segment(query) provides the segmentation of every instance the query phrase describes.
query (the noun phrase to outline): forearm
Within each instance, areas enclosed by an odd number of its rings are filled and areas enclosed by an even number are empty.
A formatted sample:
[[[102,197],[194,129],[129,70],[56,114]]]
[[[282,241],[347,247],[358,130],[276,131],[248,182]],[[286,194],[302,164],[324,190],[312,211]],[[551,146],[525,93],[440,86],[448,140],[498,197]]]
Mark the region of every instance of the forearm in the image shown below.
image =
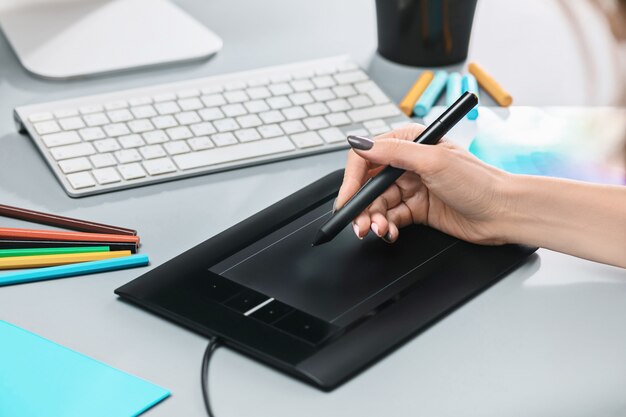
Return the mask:
[[[542,247],[596,261],[619,266],[626,267],[626,187],[594,184],[552,178],[514,175],[506,194],[507,201],[502,224],[504,239],[509,242]]]

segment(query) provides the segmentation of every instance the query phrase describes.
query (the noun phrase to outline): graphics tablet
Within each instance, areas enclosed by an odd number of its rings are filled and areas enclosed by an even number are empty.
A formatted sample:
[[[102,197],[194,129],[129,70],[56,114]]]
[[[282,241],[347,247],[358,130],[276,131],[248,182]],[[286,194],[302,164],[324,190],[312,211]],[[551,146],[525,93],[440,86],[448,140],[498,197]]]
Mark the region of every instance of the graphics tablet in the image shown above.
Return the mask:
[[[318,229],[331,213],[332,204],[342,180],[343,171],[336,171],[116,290],[121,297],[209,337],[217,336],[228,346],[325,390],[333,389],[500,278],[534,252],[535,248],[514,245],[484,246],[469,244],[425,226],[411,226],[403,229],[397,242],[388,244],[371,235],[359,241],[348,227],[331,242],[313,248],[311,243]]]

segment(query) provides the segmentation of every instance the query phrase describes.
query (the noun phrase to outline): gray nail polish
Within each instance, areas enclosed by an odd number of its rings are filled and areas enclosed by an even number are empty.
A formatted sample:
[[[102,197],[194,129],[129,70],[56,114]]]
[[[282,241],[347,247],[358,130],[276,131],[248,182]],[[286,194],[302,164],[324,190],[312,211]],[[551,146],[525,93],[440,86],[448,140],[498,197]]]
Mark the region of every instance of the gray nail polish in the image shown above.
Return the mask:
[[[363,136],[349,135],[347,139],[351,147],[355,149],[362,150],[370,150],[374,144],[373,140]]]

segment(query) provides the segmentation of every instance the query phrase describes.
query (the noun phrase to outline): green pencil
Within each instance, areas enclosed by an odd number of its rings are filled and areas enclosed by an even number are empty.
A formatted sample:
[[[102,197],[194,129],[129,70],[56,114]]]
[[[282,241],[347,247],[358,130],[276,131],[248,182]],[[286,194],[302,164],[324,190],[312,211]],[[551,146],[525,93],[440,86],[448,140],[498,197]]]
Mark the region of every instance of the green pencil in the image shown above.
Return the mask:
[[[107,252],[110,250],[109,246],[92,246],[90,247],[69,247],[47,248],[10,249],[0,249],[0,258],[4,257],[27,256],[45,255],[66,254],[86,253],[93,252]]]

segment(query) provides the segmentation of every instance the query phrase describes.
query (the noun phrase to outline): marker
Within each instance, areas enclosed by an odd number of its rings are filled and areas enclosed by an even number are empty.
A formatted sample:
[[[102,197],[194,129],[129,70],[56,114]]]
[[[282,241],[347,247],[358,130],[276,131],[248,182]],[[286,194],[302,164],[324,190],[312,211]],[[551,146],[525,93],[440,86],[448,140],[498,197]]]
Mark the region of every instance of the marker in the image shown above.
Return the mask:
[[[512,96],[480,66],[476,62],[471,62],[468,67],[469,72],[473,74],[480,86],[502,107],[507,107],[511,105],[513,101]]]
[[[411,88],[407,93],[399,105],[399,107],[404,114],[410,117],[412,115],[414,107],[417,101],[421,96],[433,79],[434,75],[432,71],[424,71],[416,81]]]
[[[51,267],[20,271],[13,271],[4,273],[0,273],[0,286],[45,280],[109,271],[148,265],[150,260],[147,255],[141,254],[119,258],[103,260]]]
[[[28,256],[47,255],[70,254],[94,252],[107,252],[111,249],[107,246],[94,246],[88,247],[73,247],[39,248],[15,249],[0,249],[0,258],[7,257]]]
[[[475,94],[479,101],[478,89],[478,85],[476,80],[474,76],[470,74],[467,74],[463,76],[462,88],[464,92],[469,92]],[[476,120],[479,114],[478,109],[479,102],[474,109],[470,111],[467,116],[469,120]]]
[[[0,258],[0,269],[16,269],[33,268],[53,266],[92,261],[130,256],[131,251],[114,251],[112,252],[99,252],[83,253],[67,254],[45,255],[24,256],[8,257]]]
[[[414,106],[414,114],[419,117],[423,117],[426,116],[443,91],[446,85],[447,76],[447,72],[442,70],[443,71],[437,71],[432,81]]]
[[[457,72],[453,72],[448,75],[446,89],[446,106],[450,107],[463,93],[462,86],[462,76]]]
[[[379,196],[393,184],[406,170],[388,166],[377,175],[373,177],[341,208],[332,215],[327,222],[322,225],[315,237],[312,246],[316,246],[330,241]],[[465,92],[458,100],[421,133],[414,141],[421,144],[436,145],[447,132],[457,123],[473,108],[477,105],[478,99],[474,93]]]

